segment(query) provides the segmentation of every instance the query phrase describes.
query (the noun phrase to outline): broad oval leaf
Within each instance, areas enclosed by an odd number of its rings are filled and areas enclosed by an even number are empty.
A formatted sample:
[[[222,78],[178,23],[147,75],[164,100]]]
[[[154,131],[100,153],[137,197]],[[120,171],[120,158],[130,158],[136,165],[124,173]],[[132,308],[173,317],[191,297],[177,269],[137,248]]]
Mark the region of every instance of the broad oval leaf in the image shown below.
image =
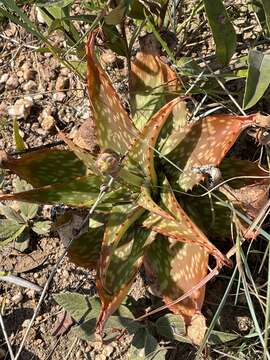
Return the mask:
[[[270,82],[269,71],[270,73],[270,54],[265,54],[259,51],[255,50],[250,50],[248,58],[248,73],[247,77],[244,97],[243,104],[244,109],[248,109],[255,105],[260,99],[263,95],[269,86]]]
[[[222,0],[214,0],[216,1],[208,0],[203,0],[204,5],[208,19],[212,32],[214,39],[216,47],[216,54],[219,61],[223,65],[227,65],[235,51],[236,47],[236,34],[233,26],[230,20]]]

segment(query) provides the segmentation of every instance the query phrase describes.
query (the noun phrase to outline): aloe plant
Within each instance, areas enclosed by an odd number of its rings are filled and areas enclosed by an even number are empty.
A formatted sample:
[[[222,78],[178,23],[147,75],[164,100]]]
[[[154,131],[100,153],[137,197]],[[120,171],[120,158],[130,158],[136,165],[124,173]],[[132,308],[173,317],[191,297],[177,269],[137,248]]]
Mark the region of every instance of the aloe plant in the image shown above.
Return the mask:
[[[35,219],[38,211],[38,205],[33,203],[28,204],[24,202],[17,202],[10,204],[0,204],[0,213],[6,218],[0,219],[0,246],[4,245],[14,240],[14,248],[20,251],[24,251],[28,248],[30,240],[30,230],[34,231],[37,235],[48,235],[50,228],[50,221],[41,220],[41,221]],[[15,192],[18,192],[30,190],[32,187],[31,185],[26,183],[26,181],[18,179],[13,180],[13,185]]]
[[[69,249],[70,259],[81,266],[98,269],[96,283],[101,303],[101,307],[96,324],[96,333],[102,334],[107,319],[120,305],[127,294],[139,269],[143,264],[153,286],[170,309],[184,318],[187,336],[192,343],[200,343],[206,327],[201,323],[199,336],[193,336],[191,331],[200,314],[204,299],[205,287],[200,285],[208,274],[208,259],[210,253],[216,260],[216,274],[223,265],[230,266],[231,262],[207,236],[214,237],[217,233],[230,234],[231,224],[230,209],[221,206],[214,197],[212,203],[217,218],[212,221],[210,207],[205,197],[198,197],[201,193],[200,186],[208,175],[199,169],[207,167],[216,169],[220,167],[223,180],[242,175],[266,175],[257,165],[247,161],[235,161],[225,157],[241,132],[246,128],[257,124],[262,117],[257,115],[237,116],[226,114],[213,115],[193,123],[187,123],[186,98],[176,97],[181,90],[181,86],[170,68],[163,63],[158,53],[148,48],[138,53],[132,67],[131,80],[132,109],[133,121],[123,106],[109,78],[97,60],[94,47],[95,33],[91,33],[87,45],[88,73],[87,77],[90,105],[95,125],[95,131],[101,151],[97,155],[77,146],[63,134],[59,134],[70,150],[55,149],[37,150],[23,155],[18,159],[3,155],[2,165],[33,185],[34,189],[0,196],[0,200],[12,200],[45,204],[56,204],[61,203],[72,206],[89,207],[95,203],[101,187],[111,179],[111,185],[92,216],[100,221],[89,227],[88,231],[75,238]],[[246,209],[247,203],[239,197],[234,196],[236,190],[245,190],[249,186],[267,192],[268,178],[236,180],[219,195],[224,201],[229,193],[229,201],[241,210]],[[186,299],[181,302],[170,303],[197,286]],[[151,88],[160,88],[160,92],[151,92]],[[240,227],[243,231],[247,227],[243,222]],[[253,216],[259,210],[254,206]],[[150,71],[155,63],[155,71]]]

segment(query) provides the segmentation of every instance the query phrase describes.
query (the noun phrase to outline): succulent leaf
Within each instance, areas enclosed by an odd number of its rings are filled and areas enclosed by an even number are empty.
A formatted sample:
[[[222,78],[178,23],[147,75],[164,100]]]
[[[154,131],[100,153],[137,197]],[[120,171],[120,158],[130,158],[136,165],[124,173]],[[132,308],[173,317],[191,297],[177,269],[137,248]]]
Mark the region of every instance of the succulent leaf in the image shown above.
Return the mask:
[[[165,161],[163,161],[165,173],[171,182],[177,181],[181,189],[185,191],[189,190],[203,179],[203,175],[194,173],[193,168],[208,165],[218,166],[236,140],[243,129],[255,123],[255,116],[213,115],[179,129],[170,139],[170,148],[163,149],[163,155],[165,155],[179,168],[183,170],[179,175],[179,170],[173,167]],[[166,151],[172,151],[168,154]]]
[[[43,204],[57,204],[61,203],[72,206],[91,206],[96,200],[100,190],[100,186],[103,184],[101,178],[93,175],[87,175],[89,176],[80,177],[71,181],[68,183],[56,184],[50,185],[27,191],[13,194],[0,194],[0,200],[12,200]],[[110,204],[114,202],[118,203],[129,201],[132,197],[129,191],[118,186],[116,189],[106,194],[103,199],[103,204]]]
[[[118,307],[126,296],[139,269],[142,263],[143,259],[144,250],[154,238],[148,231],[138,226],[138,224],[135,224],[125,232],[119,242],[117,247],[111,257],[109,266],[106,273],[105,286],[103,281],[99,278],[97,280],[97,285],[102,304],[101,310],[97,325],[97,331],[101,332],[107,319]],[[140,209],[137,210],[139,213]]]
[[[54,184],[58,182],[67,183],[77,177],[86,175],[86,169],[84,164],[70,151],[50,149],[45,149],[43,150],[38,150],[30,153],[24,154],[18,159],[7,157],[9,158],[3,160],[1,166],[10,170],[35,187],[37,187]]]
[[[208,264],[208,253],[209,249],[208,245],[202,245],[202,243],[207,243],[214,247],[203,234],[187,216],[177,201],[166,178],[164,178],[161,194],[162,207],[166,207],[171,216],[178,222],[179,234],[178,240],[169,236],[169,233],[167,239],[160,236],[150,246],[147,253],[148,264],[146,268],[151,268],[151,273],[154,273],[158,281],[160,291],[164,298],[165,303],[169,303],[176,299],[195,286],[206,276]],[[201,309],[204,297],[205,287],[201,287],[182,302],[170,307],[172,311],[183,316],[187,324],[189,324],[193,316]],[[169,221],[164,219],[164,223],[169,225]],[[153,230],[158,230],[154,226]]]
[[[92,173],[97,174],[97,170],[95,164],[95,157],[87,151],[74,144],[75,143],[71,140],[67,138],[63,132],[59,132],[58,136],[61,139],[67,144],[69,148],[77,157],[77,158],[81,160],[86,167],[88,169],[89,169]]]
[[[91,33],[88,40],[87,49],[88,74],[87,76],[90,105],[95,121],[98,144],[104,149],[110,149],[120,154],[124,155],[133,141],[139,134],[132,121],[123,107],[119,97],[113,87],[109,78],[97,60],[94,51],[95,34]]]
[[[182,99],[178,98],[171,101],[165,105],[148,121],[143,130],[141,135],[135,142],[128,154],[128,159],[131,159],[131,161],[137,163],[142,169],[145,175],[146,179],[154,185],[158,184],[157,183],[157,178],[154,166],[154,152],[153,148],[155,147],[158,137],[163,126],[172,110]]]
[[[148,217],[143,221],[143,226],[170,238],[172,240],[183,242],[190,244],[195,244],[200,246],[215,257],[218,264],[230,266],[230,262],[207,238],[201,231],[192,221],[178,203],[177,218],[163,209],[154,202],[146,191],[142,189],[142,195],[138,201],[139,205],[147,209],[150,213]],[[162,191],[164,192],[171,191],[170,187],[166,185]]]
[[[134,61],[131,65],[130,82],[131,111],[134,123],[138,129],[142,129],[149,119],[169,100],[171,100],[172,96],[180,89],[179,82],[175,73],[170,67],[170,66],[162,61],[160,54],[160,46],[152,33],[147,35],[140,39],[141,50],[137,53]]]

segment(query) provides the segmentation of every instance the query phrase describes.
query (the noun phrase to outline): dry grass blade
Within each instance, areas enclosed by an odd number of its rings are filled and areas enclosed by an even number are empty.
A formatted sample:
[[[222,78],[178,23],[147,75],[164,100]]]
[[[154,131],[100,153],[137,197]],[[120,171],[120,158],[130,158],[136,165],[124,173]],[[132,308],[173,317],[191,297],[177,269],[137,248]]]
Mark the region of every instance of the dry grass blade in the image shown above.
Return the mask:
[[[0,315],[0,323],[1,329],[3,333],[8,349],[11,360],[15,360],[13,352],[8,336],[6,332],[4,323],[3,318],[1,312]]]

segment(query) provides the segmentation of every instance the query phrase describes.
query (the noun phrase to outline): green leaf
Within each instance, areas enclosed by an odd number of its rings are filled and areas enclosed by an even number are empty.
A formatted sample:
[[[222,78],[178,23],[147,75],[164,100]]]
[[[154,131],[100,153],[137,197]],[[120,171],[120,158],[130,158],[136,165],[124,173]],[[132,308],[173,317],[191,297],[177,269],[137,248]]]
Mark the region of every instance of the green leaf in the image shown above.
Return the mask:
[[[131,344],[131,347],[129,351],[129,358],[133,360],[142,359],[155,359],[155,353],[159,350],[159,346],[157,340],[151,335],[147,329],[143,328],[138,330],[135,334]]]
[[[230,20],[222,0],[214,0],[216,1],[208,0],[203,0],[210,27],[212,31],[216,47],[216,54],[219,61],[222,65],[227,65],[235,51],[236,47],[236,34],[233,26]]]
[[[210,336],[209,341],[208,339],[209,344],[214,345],[218,345],[238,339],[240,336],[239,334],[229,333],[213,330],[212,329]]]
[[[138,52],[131,66],[130,81],[131,110],[133,121],[138,129],[142,129],[149,119],[169,100],[176,96],[176,92],[179,91],[179,83],[176,75],[169,65],[162,61],[160,55],[160,47],[153,34],[149,34],[140,40],[141,51]]]
[[[31,219],[35,217],[38,211],[38,205],[29,203],[19,202],[18,204],[20,212],[22,216],[26,222]],[[15,192],[22,192],[30,190],[33,188],[31,184],[29,184],[25,181],[17,178],[13,182],[13,184]]]
[[[6,217],[8,219],[16,221],[19,224],[25,224],[25,219],[18,213],[20,212],[15,211],[12,207],[1,204],[0,205],[0,213]]]
[[[95,268],[100,257],[101,247],[104,231],[104,226],[100,226],[95,228],[90,228],[86,233],[82,234],[79,238],[75,238],[72,242],[68,251],[68,255],[70,260],[79,266],[82,266],[89,269]],[[68,242],[69,239],[62,239],[63,241]]]
[[[88,90],[91,108],[94,117],[98,142],[101,148],[105,149],[109,148],[119,154],[124,155],[134,140],[139,134],[124,108],[117,93],[113,87],[109,78],[100,65],[97,60],[94,51],[95,34],[91,33],[88,41],[87,48],[88,76],[87,74],[88,84]]]
[[[46,8],[55,7],[63,8],[74,3],[74,0],[60,0],[48,1],[44,0],[46,1],[40,1],[36,2],[36,4],[37,6]]]
[[[72,152],[63,150],[46,149],[32,152],[27,154],[23,154],[19,159],[10,158],[3,163],[3,167],[9,169],[32,185],[36,187],[53,184],[58,182],[67,183],[77,177],[84,176],[86,173],[86,167]]]
[[[4,245],[11,241],[16,239],[24,230],[25,229],[25,225],[19,224],[15,220],[5,219],[0,219],[0,246]]]
[[[125,15],[127,11],[128,5],[129,7],[130,0],[120,0],[117,6],[109,12],[109,14],[104,17],[105,22],[109,25],[115,25],[120,24]]]
[[[155,323],[156,331],[162,336],[172,341],[177,340],[175,341],[184,342],[190,342],[186,336],[186,328],[184,320],[181,316],[182,315],[167,314],[159,318]]]
[[[158,184],[157,183],[157,177],[154,165],[154,148],[161,130],[175,106],[180,102],[180,97],[171,101],[165,105],[154,115],[151,118],[144,127],[141,136],[134,143],[128,154],[127,161],[137,164],[142,170],[147,180],[154,185]],[[125,160],[122,164],[125,165]]]
[[[269,33],[270,31],[270,4],[269,0],[261,0],[263,5],[266,21],[267,26],[268,28]]]
[[[97,317],[100,305],[99,301],[95,298],[85,295],[75,293],[67,292],[65,293],[53,294],[54,300],[60,305],[78,322],[84,322],[90,319]]]
[[[17,237],[14,245],[15,249],[21,252],[23,252],[27,250],[29,246],[30,241],[30,237],[29,228],[25,228],[23,232]]]
[[[20,134],[19,129],[18,123],[16,119],[17,118],[14,118],[13,123],[13,135],[15,143],[16,149],[17,151],[21,151],[26,149],[26,147],[24,143],[23,139]]]
[[[50,185],[36,189],[30,190],[29,191],[12,194],[0,194],[0,200],[12,200],[42,204],[64,204],[72,206],[91,206],[95,202],[100,191],[100,187],[103,183],[101,178],[90,174],[89,176],[81,177],[67,183]],[[102,203],[105,204],[110,204],[113,202],[124,202],[132,200],[132,194],[124,188],[118,186],[104,196]]]
[[[32,227],[32,230],[36,233],[40,235],[48,235],[50,231],[51,226],[51,222],[49,221],[35,221]]]
[[[268,87],[270,83],[270,79],[269,75],[270,69],[270,54],[265,54],[259,51],[255,50],[250,50],[248,58],[248,64],[249,64],[244,97],[243,104],[244,109],[248,109],[255,105],[260,99],[264,94]]]

